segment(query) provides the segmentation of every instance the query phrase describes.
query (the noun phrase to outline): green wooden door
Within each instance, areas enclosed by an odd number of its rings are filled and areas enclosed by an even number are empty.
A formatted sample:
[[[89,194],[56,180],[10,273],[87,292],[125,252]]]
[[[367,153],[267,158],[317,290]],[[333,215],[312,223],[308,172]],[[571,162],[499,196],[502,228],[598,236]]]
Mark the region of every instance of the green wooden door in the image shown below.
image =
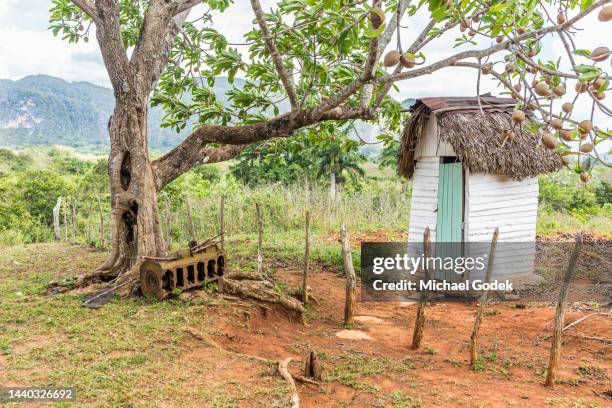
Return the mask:
[[[461,163],[441,163],[439,172],[438,198],[437,203],[436,248],[436,256],[443,259],[460,257],[462,253],[462,243],[463,199],[463,172]],[[462,280],[462,275],[458,275],[452,270],[439,269],[434,272],[435,279],[457,282]]]
[[[440,163],[439,177],[437,209],[436,242],[461,242],[462,234],[463,190],[462,163]]]

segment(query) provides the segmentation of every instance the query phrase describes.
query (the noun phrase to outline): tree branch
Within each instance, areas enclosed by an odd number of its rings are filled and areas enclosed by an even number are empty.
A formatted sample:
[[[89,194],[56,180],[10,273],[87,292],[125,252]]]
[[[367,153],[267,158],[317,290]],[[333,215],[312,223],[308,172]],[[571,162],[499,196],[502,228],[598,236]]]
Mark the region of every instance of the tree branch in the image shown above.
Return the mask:
[[[205,125],[197,129],[175,148],[160,158],[154,161],[153,166],[156,174],[158,190],[162,188],[169,182],[194,166],[202,163],[205,155],[209,155],[213,153],[206,150],[208,145],[215,143],[242,147],[260,141],[289,136],[296,130],[321,122],[331,120],[360,119],[372,119],[368,109],[344,107],[337,107],[321,115],[317,113],[315,109],[289,112],[266,121],[252,124],[237,126]],[[229,154],[236,152],[228,146],[224,146],[227,150],[223,154]]]
[[[333,101],[336,105],[343,102],[349,96],[362,86],[361,107],[367,107],[373,92],[373,84],[366,83],[371,80],[373,69],[377,61],[379,61],[385,48],[387,47],[403,16],[412,0],[401,0],[398,5],[400,11],[394,14],[382,35],[371,40],[368,55],[364,69],[364,74],[354,82],[338,93],[338,98]],[[381,2],[375,2],[372,6],[380,6]],[[324,108],[330,108],[334,106],[329,105]]]
[[[196,6],[200,4],[202,4],[203,0],[183,0],[179,1],[176,1],[173,5],[172,14],[170,15],[175,16]]]
[[[389,23],[385,29],[384,33],[380,37],[378,44],[377,59],[380,59],[381,56],[397,29],[397,25],[399,24],[398,17],[398,13],[394,13],[394,14]],[[411,0],[400,0],[398,7],[399,7],[399,19],[400,21],[407,9],[411,2]]]
[[[295,109],[290,112],[262,122],[238,126],[205,125],[197,129],[177,147],[153,163],[157,179],[157,186],[160,190],[167,183],[199,163],[213,152],[207,152],[208,146],[214,143],[239,146],[251,144],[259,141],[288,136],[298,129],[329,120],[364,119],[373,119],[373,109],[366,107],[351,108],[341,104],[364,85],[363,77],[361,74],[355,81],[331,97],[323,100],[318,106],[307,110]],[[611,0],[600,0],[575,17],[562,24],[545,28],[521,35],[515,38],[481,50],[464,51],[422,68],[372,79],[366,83],[378,83],[383,84],[429,74],[442,68],[455,65],[461,65],[460,61],[467,58],[482,58],[507,48],[511,44],[551,32],[561,31],[572,25],[587,14]],[[258,0],[251,0],[258,19],[264,23],[266,40],[271,40]],[[218,156],[230,155],[237,152],[226,145]],[[414,43],[422,44],[424,40],[419,36]],[[280,56],[276,50],[280,67],[284,70]]]
[[[259,0],[251,0],[251,3],[256,19],[261,30],[266,47],[272,58],[280,79],[287,93],[292,109],[295,110],[298,108],[298,98],[295,89],[293,78],[287,71],[280,54],[277,48],[266,21]]]
[[[534,93],[533,95],[533,90],[529,89],[538,106],[537,111],[541,114],[544,121],[548,122],[552,119],[559,119],[571,123],[575,126],[579,126],[579,122],[570,118],[550,112],[548,112],[540,106]],[[490,74],[494,77],[510,91],[513,91],[512,84],[499,73],[491,69]],[[479,64],[468,62],[458,62],[452,66],[455,67],[463,67],[477,69],[482,69]],[[530,100],[518,94],[516,99],[522,102],[526,107]],[[594,126],[595,131],[605,134],[609,134],[608,132]],[[525,84],[526,89],[528,84],[526,82]],[[602,163],[606,163],[602,161]]]
[[[366,82],[372,78],[372,73],[379,56],[378,52],[379,44],[379,36],[378,36],[371,39],[369,44],[368,51],[363,71],[361,78],[362,82]],[[382,0],[374,0],[372,6],[373,7],[378,7],[382,4]]]
[[[563,24],[550,26],[520,35],[514,38],[481,50],[472,50],[461,52],[430,65],[419,69],[385,76],[376,79],[377,83],[393,82],[430,74],[444,67],[451,66],[457,62],[469,58],[483,58],[493,54],[509,47],[511,43],[517,43],[538,36],[554,32],[562,31],[571,26],[588,14],[602,5],[607,3],[611,0],[600,0],[588,8]]]
[[[206,147],[204,146],[193,152],[189,152],[189,160],[182,160],[176,161],[174,156],[166,155],[159,159],[153,162],[153,167],[156,178],[156,184],[159,191],[166,185],[195,166],[205,164],[221,162],[231,160],[243,151],[248,145],[225,145],[218,147]]]
[[[542,72],[551,75],[572,79],[577,79],[578,77],[577,75],[563,72],[550,69],[544,66],[538,64],[521,51],[517,49],[516,52],[519,58],[525,62],[525,64],[538,69]]]
[[[115,95],[121,94],[125,94],[134,89],[134,85],[131,79],[131,72],[126,51],[123,46],[119,13],[119,8],[114,0],[95,0],[95,7],[100,22],[96,23],[96,34],[101,52]]]
[[[147,8],[139,40],[132,54],[130,64],[134,67],[134,71],[141,77],[148,79],[143,83],[144,89],[141,89],[141,94],[148,95],[154,87],[167,63],[171,48],[175,38],[180,33],[192,7],[181,7],[182,11],[176,15],[177,4],[167,5],[163,0],[152,0]]]
[[[100,22],[100,18],[98,15],[95,4],[93,4],[88,0],[72,0],[72,2],[78,7],[87,15],[93,20],[97,26]]]
[[[420,49],[426,44],[425,40],[427,37],[427,35],[435,25],[435,20],[432,19],[424,28],[408,49],[407,52],[413,54]],[[372,105],[374,109],[378,108],[393,85],[392,81],[384,84],[381,91]],[[401,72],[403,67],[402,64],[398,64],[395,68],[393,74],[397,74]],[[446,30],[446,29],[439,34],[439,35]]]

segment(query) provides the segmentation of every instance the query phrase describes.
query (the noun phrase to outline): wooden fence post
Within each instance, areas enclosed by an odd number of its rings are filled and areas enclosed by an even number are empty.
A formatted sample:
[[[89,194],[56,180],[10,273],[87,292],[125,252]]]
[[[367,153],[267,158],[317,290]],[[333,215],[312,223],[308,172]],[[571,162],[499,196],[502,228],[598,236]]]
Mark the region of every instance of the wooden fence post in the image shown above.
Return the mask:
[[[560,355],[560,350],[562,338],[562,333],[564,325],[565,303],[567,297],[568,291],[577,262],[578,256],[582,246],[582,233],[576,234],[575,246],[571,256],[569,264],[564,276],[563,282],[560,290],[556,308],[554,329],[547,374],[545,386],[554,386],[556,378]]]
[[[89,202],[89,207],[87,215],[87,245],[91,244],[92,240],[92,233],[91,220],[90,220],[93,210],[93,199],[91,196]]]
[[[220,228],[219,233],[221,237],[221,247],[224,248],[225,234],[224,212],[225,202],[225,197],[223,194],[220,199],[219,218],[219,226]]]
[[[167,237],[166,241],[167,247],[168,252],[172,252],[172,224],[173,224],[171,208],[168,196],[166,192],[162,192],[162,196],[164,201],[164,214]]]
[[[425,307],[428,297],[425,290],[421,290],[417,310],[412,340],[411,349],[417,350],[420,346],[423,334],[423,330],[425,319]],[[424,248],[423,255],[425,260],[424,269],[424,277],[425,281],[429,281],[430,277],[427,267],[427,260],[431,254],[431,236],[429,227],[426,227],[424,233],[423,244]]]
[[[310,264],[310,211],[306,211],[305,224],[305,241],[304,264],[303,274],[302,291],[302,301],[304,305],[308,305],[308,296],[307,283]]]
[[[484,290],[480,297],[477,313],[474,323],[472,333],[470,339],[470,367],[473,367],[478,357],[477,354],[477,338],[482,320],[485,305],[488,295],[488,290]],[[497,241],[499,234],[499,228],[496,227],[492,238],[486,272],[485,271],[484,283],[489,283],[492,272]]]
[[[64,231],[64,241],[68,241],[68,221],[67,216],[68,204],[68,200],[66,200],[63,207],[63,211]]]
[[[54,207],[52,211],[53,217],[54,233],[54,237],[55,241],[59,241],[61,238],[60,215],[60,213],[62,198],[61,196],[57,198],[57,200],[56,204]]]
[[[105,247],[105,240],[104,221],[103,212],[101,206],[101,196],[100,192],[97,192],[98,210],[99,214],[100,236],[100,241],[101,247]]]
[[[72,205],[72,238],[73,242],[76,242],[77,228],[77,205],[76,200],[73,200]]]
[[[190,202],[188,194],[185,194],[185,202],[187,215],[188,227],[190,232],[191,238],[191,240],[196,241],[197,237],[195,229],[193,222],[191,208]]]
[[[263,218],[261,212],[259,203],[256,203],[256,213],[258,225],[258,238],[257,261],[257,272],[262,274],[263,270]]]
[[[352,255],[349,237],[344,222],[341,226],[341,231],[342,250],[346,279],[346,293],[345,300],[344,323],[347,327],[354,323],[354,319],[356,291],[356,278],[352,259]]]

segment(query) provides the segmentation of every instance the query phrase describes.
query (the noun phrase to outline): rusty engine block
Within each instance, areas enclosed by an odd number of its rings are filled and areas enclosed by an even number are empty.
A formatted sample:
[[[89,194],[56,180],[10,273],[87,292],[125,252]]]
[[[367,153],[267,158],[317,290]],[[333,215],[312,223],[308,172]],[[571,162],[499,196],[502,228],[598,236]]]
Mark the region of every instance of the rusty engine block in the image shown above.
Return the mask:
[[[192,240],[189,250],[178,251],[173,257],[159,258],[145,257],[140,269],[140,283],[142,292],[146,296],[153,296],[159,299],[165,299],[177,289],[183,290],[200,287],[207,283],[216,282],[220,292],[223,292],[223,277],[225,266],[225,253],[220,245],[221,241],[211,239],[199,244]]]

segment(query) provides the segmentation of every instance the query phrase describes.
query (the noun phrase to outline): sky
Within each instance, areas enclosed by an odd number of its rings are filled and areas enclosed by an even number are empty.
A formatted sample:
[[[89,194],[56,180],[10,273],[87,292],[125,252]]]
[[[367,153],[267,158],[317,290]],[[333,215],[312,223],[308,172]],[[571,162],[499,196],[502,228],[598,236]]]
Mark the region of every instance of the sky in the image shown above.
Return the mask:
[[[44,74],[60,77],[69,81],[87,81],[106,87],[110,85],[100,54],[97,43],[93,37],[89,43],[70,44],[52,35],[48,28],[48,11],[51,6],[51,0],[0,0],[0,79],[19,79],[27,75]],[[476,96],[476,73],[474,69],[460,68],[446,68],[430,75],[398,83],[399,91],[394,94],[400,100],[409,97],[438,96]],[[248,0],[235,0],[233,5],[225,12],[216,14],[214,26],[227,37],[230,42],[241,42],[243,33],[250,29],[253,16]],[[575,38],[577,47],[591,49],[601,45],[607,45],[605,39],[612,37],[612,32],[609,27],[610,23],[602,24],[597,19],[595,12],[581,23],[581,30]],[[453,48],[453,39],[459,33],[456,28],[447,35],[431,42],[424,50],[429,64],[461,50]],[[425,9],[422,13],[404,22],[415,25],[402,30],[402,44],[409,45],[429,18]],[[557,57],[566,55],[561,40],[553,39],[544,44],[543,57]],[[480,88],[482,93],[489,92],[499,95],[500,89],[490,77],[483,77]],[[275,0],[262,0],[263,9],[267,10],[275,4]],[[581,108],[584,115],[590,114],[590,106]],[[490,41],[483,40],[477,45],[487,47]],[[605,126],[612,127],[609,119],[602,119]],[[191,16],[197,16],[198,8],[192,11]]]

